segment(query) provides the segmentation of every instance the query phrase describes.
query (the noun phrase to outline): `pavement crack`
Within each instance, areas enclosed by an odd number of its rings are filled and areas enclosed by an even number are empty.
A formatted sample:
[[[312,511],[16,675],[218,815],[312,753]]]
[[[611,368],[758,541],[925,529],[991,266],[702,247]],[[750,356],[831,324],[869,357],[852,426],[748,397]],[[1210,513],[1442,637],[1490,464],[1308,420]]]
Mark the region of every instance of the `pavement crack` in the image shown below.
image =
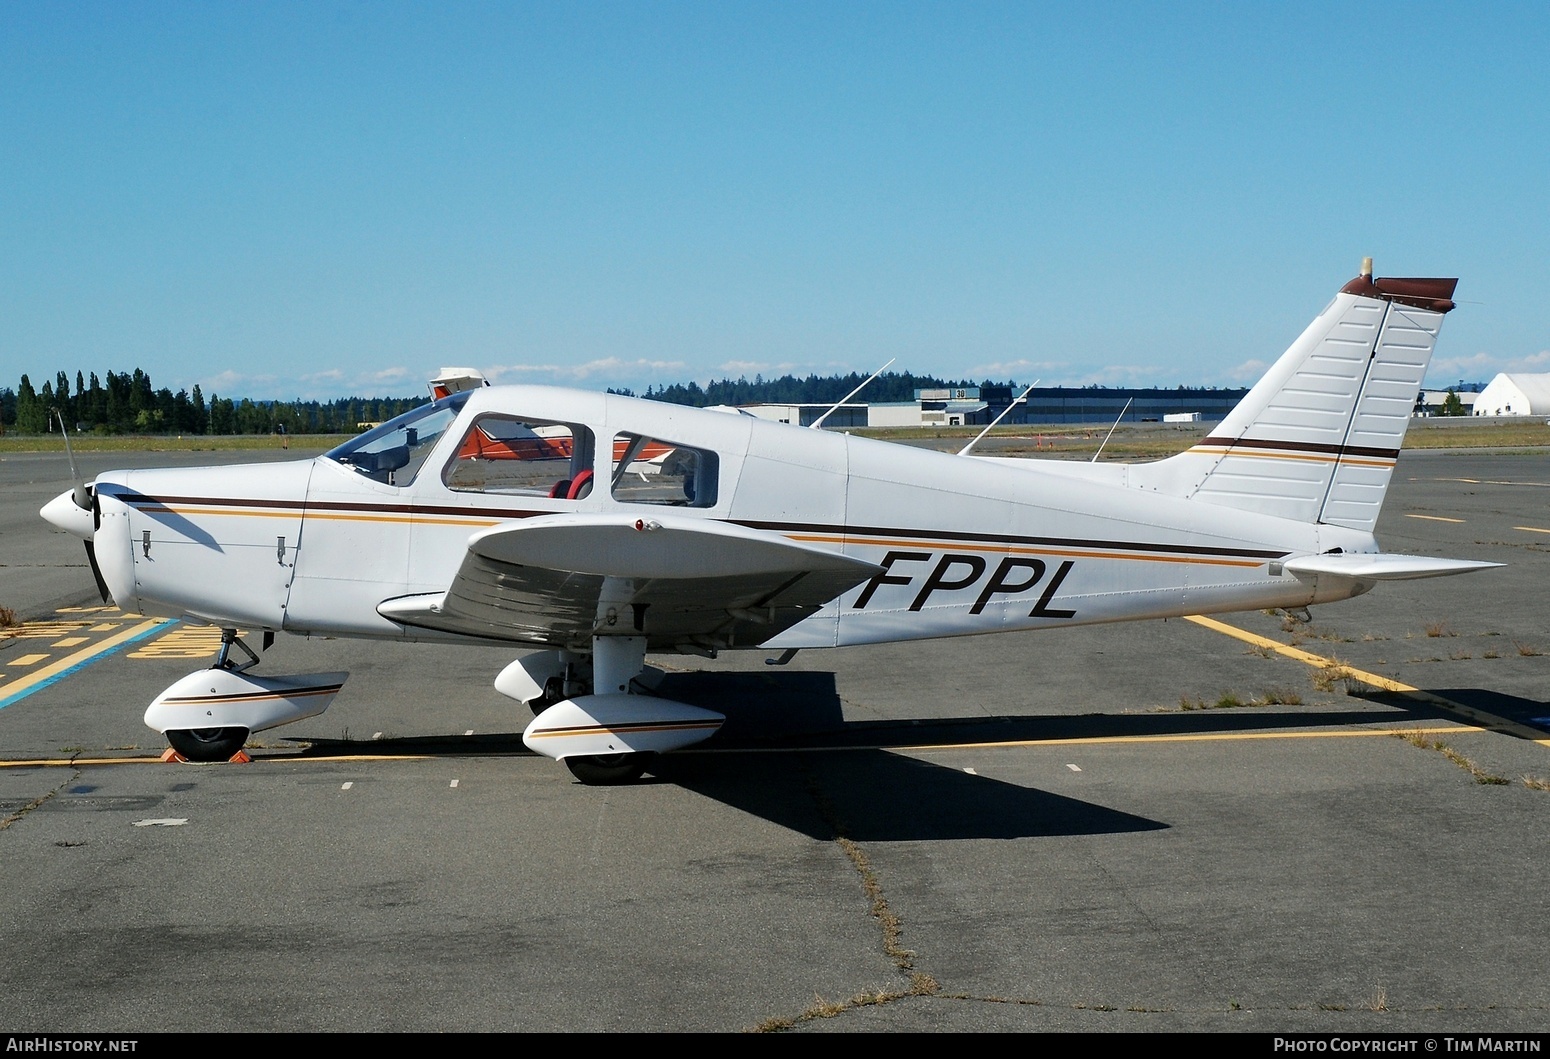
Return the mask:
[[[0,831],[4,830],[54,797],[78,778],[80,774],[79,769],[72,769],[70,776],[51,789],[20,808],[0,819]]]
[[[845,822],[817,779],[808,770],[806,786],[818,812],[834,833],[834,841],[855,869],[870,907],[870,914],[878,923],[881,933],[881,946],[884,953],[907,979],[907,984],[897,989],[858,993],[845,1000],[831,1002],[817,996],[812,1005],[795,1018],[769,1018],[753,1027],[753,1032],[779,1032],[792,1028],[799,1023],[820,1018],[830,1018],[860,1007],[880,1005],[911,997],[932,996],[940,993],[940,986],[933,977],[915,969],[916,953],[902,945],[902,922],[890,906],[883,888],[862,847],[848,836]]]

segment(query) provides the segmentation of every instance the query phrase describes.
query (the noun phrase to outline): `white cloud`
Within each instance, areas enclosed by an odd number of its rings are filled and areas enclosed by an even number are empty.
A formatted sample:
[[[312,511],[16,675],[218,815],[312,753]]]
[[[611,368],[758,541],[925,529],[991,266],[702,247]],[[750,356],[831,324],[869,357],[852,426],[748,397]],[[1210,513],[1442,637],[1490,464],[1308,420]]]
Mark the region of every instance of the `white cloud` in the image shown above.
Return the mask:
[[[1051,381],[1056,375],[1070,370],[1070,364],[1051,361],[1037,361],[1023,358],[1015,360],[994,362],[973,366],[964,373],[968,378],[1014,379],[1031,381],[1037,377],[1041,385],[1057,385]]]
[[[745,376],[751,374],[760,374],[773,368],[771,364],[763,362],[736,360],[721,363],[714,371],[724,376]],[[776,369],[779,374],[785,374],[784,370]]]
[[[1158,385],[1157,379],[1158,367],[1154,365],[1107,365],[1089,371],[1068,385],[1090,385],[1120,387],[1138,387]]]
[[[228,370],[197,380],[203,393],[226,393],[239,399],[244,396],[251,396],[255,388],[267,391],[274,386],[278,379],[276,375],[253,375]]]
[[[1225,374],[1227,379],[1239,385],[1253,385],[1263,376],[1270,366],[1266,361],[1258,359],[1250,359],[1228,369]]]
[[[482,369],[485,376],[493,383],[524,381],[577,384],[600,376],[606,385],[636,385],[651,382],[678,381],[688,366],[682,361],[666,361],[641,358],[634,360],[609,357],[573,364],[529,364],[495,365]]]

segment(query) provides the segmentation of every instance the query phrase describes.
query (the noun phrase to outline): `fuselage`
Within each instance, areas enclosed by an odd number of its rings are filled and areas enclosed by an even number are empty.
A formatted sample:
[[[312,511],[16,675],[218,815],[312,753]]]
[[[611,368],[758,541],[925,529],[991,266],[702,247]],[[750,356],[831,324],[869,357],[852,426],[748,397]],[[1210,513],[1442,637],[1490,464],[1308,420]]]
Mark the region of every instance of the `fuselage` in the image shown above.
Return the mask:
[[[126,609],[238,627],[321,635],[445,641],[451,635],[403,625],[377,613],[383,600],[445,590],[460,568],[471,534],[515,521],[566,513],[672,513],[735,523],[865,559],[881,570],[799,624],[757,645],[766,648],[833,646],[1269,607],[1297,607],[1353,594],[1350,583],[1321,586],[1285,573],[1286,560],[1329,551],[1376,551],[1371,533],[1284,519],[1115,484],[1112,475],[1041,471],[1038,461],[989,461],[628,397],[545,387],[487,387],[443,399],[316,459],[244,466],[121,471],[99,476],[94,485],[100,516],[94,535],[97,561],[116,602]]]

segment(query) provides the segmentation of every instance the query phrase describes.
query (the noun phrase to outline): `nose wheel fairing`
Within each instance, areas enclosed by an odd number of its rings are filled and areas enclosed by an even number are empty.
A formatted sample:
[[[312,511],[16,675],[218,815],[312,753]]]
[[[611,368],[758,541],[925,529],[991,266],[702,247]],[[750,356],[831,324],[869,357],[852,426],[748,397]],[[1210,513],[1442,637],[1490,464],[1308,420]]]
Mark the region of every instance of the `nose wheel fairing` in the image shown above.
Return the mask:
[[[166,735],[174,748],[191,760],[224,760],[237,750],[250,734],[321,714],[332,702],[349,674],[336,672],[270,677],[256,676],[248,672],[215,667],[187,675],[158,695],[143,716],[147,726]],[[227,744],[240,730],[241,736],[235,747],[223,753]]]

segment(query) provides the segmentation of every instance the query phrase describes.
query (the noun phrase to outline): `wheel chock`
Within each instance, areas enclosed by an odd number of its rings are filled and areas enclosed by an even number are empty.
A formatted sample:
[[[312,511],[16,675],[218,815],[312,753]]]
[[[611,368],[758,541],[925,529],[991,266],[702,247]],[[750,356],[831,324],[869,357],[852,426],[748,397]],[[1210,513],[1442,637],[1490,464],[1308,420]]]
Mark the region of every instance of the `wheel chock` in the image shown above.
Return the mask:
[[[239,749],[232,757],[228,759],[228,763],[250,763],[252,759],[244,751]]]
[[[159,759],[164,763],[187,763],[188,759],[169,746],[163,753]]]

